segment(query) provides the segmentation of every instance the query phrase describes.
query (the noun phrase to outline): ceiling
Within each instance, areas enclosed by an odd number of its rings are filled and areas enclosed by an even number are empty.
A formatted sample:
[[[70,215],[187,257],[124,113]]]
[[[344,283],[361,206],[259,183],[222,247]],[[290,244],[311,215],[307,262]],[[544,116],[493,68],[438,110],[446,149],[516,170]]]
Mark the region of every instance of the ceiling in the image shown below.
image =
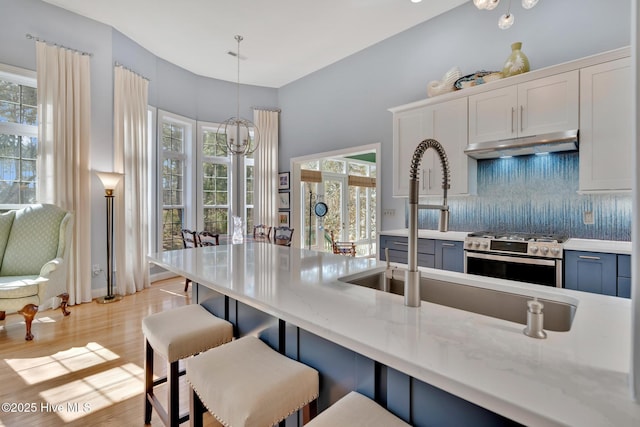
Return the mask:
[[[52,4],[111,26],[157,56],[199,75],[236,82],[238,72],[237,59],[226,52],[237,50],[236,34],[242,35],[240,73],[240,83],[278,88],[464,3],[469,0],[429,0],[413,3],[409,0],[160,0],[43,0]]]

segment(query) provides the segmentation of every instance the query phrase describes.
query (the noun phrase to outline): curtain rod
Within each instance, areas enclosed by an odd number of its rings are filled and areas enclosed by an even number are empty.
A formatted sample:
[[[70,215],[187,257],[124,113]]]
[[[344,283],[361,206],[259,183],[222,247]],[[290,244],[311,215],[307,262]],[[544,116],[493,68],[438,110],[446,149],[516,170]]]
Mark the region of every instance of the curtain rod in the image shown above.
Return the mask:
[[[32,39],[36,41],[45,43],[76,52],[82,55],[92,57],[93,53],[86,52],[76,49],[71,48],[63,45],[51,42],[48,41],[40,38],[29,33],[25,35],[27,39]]]
[[[268,107],[252,106],[251,109],[254,110],[261,110],[275,112],[281,113],[281,109],[280,108],[272,107]]]
[[[120,67],[142,78],[147,81],[150,81],[150,79],[143,75],[131,69],[116,61],[115,64],[116,67]]]

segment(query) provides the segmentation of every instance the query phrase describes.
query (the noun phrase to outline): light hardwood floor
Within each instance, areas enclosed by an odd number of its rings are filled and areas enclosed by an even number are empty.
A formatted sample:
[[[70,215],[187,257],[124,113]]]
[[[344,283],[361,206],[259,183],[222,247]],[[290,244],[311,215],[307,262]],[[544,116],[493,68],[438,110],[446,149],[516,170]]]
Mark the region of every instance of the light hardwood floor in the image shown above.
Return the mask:
[[[71,315],[64,318],[59,309],[39,312],[33,324],[34,341],[24,341],[25,328],[22,316],[15,314],[7,315],[6,320],[0,322],[0,401],[3,405],[0,411],[0,427],[27,426],[144,426],[144,340],[141,330],[141,320],[147,315],[190,303],[190,292],[184,292],[184,279],[177,278],[153,283],[149,288],[111,304],[102,305],[94,302],[70,307]],[[188,405],[187,387],[181,377],[181,409],[186,412]],[[156,375],[164,375],[166,364],[162,359],[155,358]],[[205,417],[205,426],[218,425],[208,413]],[[151,424],[158,426],[162,424],[154,411]]]

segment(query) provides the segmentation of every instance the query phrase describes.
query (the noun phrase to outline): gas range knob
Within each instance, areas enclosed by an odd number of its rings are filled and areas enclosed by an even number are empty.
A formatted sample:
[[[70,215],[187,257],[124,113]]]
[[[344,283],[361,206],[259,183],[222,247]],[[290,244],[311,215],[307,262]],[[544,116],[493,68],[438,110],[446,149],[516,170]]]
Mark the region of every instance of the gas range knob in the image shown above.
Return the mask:
[[[540,248],[542,254],[545,255],[549,252],[549,248],[545,246],[544,246]]]
[[[532,246],[531,245],[530,250],[533,253],[537,253],[538,251],[538,247],[536,246]]]
[[[473,241],[474,247],[478,248],[480,246],[480,242],[479,241],[475,241],[474,242]]]
[[[488,242],[482,242],[482,248],[484,249],[488,249],[489,245]]]
[[[551,248],[551,253],[554,255],[558,255],[560,252],[560,248],[554,247]]]

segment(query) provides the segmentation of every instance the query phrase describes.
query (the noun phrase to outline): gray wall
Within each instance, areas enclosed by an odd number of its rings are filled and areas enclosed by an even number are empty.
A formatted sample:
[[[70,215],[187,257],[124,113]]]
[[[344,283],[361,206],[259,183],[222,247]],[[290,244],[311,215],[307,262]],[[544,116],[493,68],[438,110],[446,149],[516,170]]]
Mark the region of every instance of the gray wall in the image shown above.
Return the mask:
[[[236,98],[235,83],[217,80],[198,76],[157,57],[111,27],[37,0],[0,0],[0,10],[3,18],[0,27],[0,63],[32,70],[36,70],[35,42],[24,37],[28,33],[54,43],[94,54],[91,61],[92,130],[91,135],[91,168],[97,170],[113,170],[113,66],[116,61],[150,79],[149,90],[149,104],[161,109],[202,121],[222,121],[236,114]],[[95,176],[92,181],[92,264],[106,265],[105,230],[106,226],[105,207],[102,186]],[[243,85],[241,116],[252,118],[251,106],[277,106],[277,89]],[[93,279],[93,289],[106,286],[104,275]]]
[[[533,10],[523,10],[519,1],[513,1],[514,25],[510,30],[500,30],[497,26],[498,18],[508,6],[503,1],[495,11],[479,11],[470,2],[281,88],[278,93],[281,109],[281,148],[279,156],[280,170],[289,170],[289,158],[378,142],[382,145],[381,166],[382,194],[380,198],[383,209],[396,209],[395,217],[383,217],[380,230],[405,227],[405,200],[392,198],[392,116],[388,108],[426,98],[426,86],[429,81],[438,80],[453,66],[458,66],[464,75],[480,70],[500,70],[509,53],[511,42],[520,41],[533,70],[624,46],[630,45],[630,0],[599,1],[595,0],[542,0]]]

